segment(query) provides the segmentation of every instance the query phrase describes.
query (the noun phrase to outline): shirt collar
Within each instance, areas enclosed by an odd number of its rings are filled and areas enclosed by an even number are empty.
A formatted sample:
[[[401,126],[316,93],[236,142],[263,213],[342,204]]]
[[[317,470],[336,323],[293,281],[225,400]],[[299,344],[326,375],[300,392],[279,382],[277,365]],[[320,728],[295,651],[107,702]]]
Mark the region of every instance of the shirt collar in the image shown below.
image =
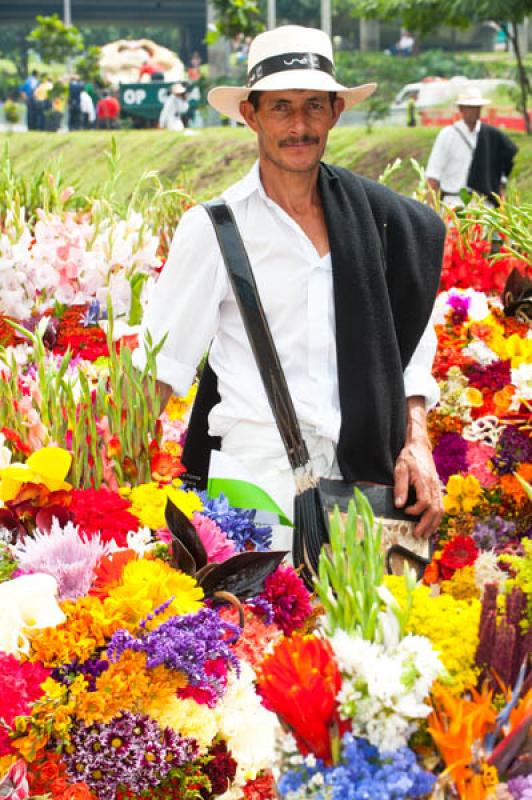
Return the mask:
[[[223,194],[224,199],[231,203],[247,199],[253,192],[258,192],[262,200],[267,198],[260,178],[259,161],[256,160],[249,172],[242,179],[225,190]]]
[[[476,136],[479,132],[481,125],[481,119],[477,120],[475,127],[472,131],[466,124],[462,118],[456,122],[456,125],[460,127],[468,136]]]

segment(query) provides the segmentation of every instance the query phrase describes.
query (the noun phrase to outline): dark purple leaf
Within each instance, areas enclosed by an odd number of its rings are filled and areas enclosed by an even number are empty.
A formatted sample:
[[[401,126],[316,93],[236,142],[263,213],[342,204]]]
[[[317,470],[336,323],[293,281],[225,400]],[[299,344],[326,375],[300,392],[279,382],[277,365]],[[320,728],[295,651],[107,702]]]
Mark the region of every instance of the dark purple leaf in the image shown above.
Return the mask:
[[[174,536],[171,545],[171,550],[172,554],[171,561],[171,566],[176,569],[180,570],[186,574],[194,577],[196,573],[196,565],[193,557],[182,542]]]
[[[165,512],[165,516],[168,527],[173,537],[181,542],[194,560],[196,570],[201,569],[208,561],[207,554],[203,545],[194,527],[183,512],[168,498]]]
[[[264,589],[264,579],[277,568],[286,554],[285,550],[275,552],[247,552],[238,554],[217,565],[201,578],[200,582],[206,597],[210,597],[216,592],[223,591],[230,592],[240,599],[245,599],[257,595]]]

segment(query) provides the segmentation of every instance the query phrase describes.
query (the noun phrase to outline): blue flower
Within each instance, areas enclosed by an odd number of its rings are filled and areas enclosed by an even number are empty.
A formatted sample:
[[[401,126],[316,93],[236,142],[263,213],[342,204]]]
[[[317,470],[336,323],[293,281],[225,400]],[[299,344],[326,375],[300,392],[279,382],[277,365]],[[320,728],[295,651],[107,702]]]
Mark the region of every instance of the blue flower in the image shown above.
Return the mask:
[[[201,513],[214,521],[234,543],[238,552],[250,550],[261,551],[266,551],[270,549],[272,528],[268,526],[259,527],[254,523],[256,511],[239,509],[231,507],[226,497],[222,494],[217,498],[209,500],[205,492],[200,494],[204,507]]]

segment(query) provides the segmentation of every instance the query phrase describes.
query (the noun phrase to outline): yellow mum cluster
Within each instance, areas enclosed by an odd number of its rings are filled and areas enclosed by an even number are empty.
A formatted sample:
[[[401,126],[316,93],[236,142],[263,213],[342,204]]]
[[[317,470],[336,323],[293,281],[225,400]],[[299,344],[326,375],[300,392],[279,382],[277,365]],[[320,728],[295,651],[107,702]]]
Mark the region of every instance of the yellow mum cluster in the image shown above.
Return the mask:
[[[478,674],[474,661],[479,639],[478,635],[481,607],[479,599],[459,600],[448,594],[431,597],[431,588],[421,585],[413,590],[413,603],[406,632],[425,636],[430,640],[439,654],[448,674],[449,691],[457,695],[477,682]],[[406,608],[406,590],[403,577],[386,576],[385,583],[402,607]]]
[[[192,577],[173,569],[165,562],[158,560],[139,559],[130,561],[125,566],[120,584],[112,588],[104,602],[105,609],[112,614],[120,614],[126,621],[128,627],[137,625],[144,618],[158,607],[173,597],[172,601],[164,615],[157,615],[154,623],[156,627],[169,615],[195,613],[202,607],[203,591]]]
[[[464,476],[457,474],[450,476],[447,483],[445,493],[443,500],[445,512],[451,515],[455,515],[462,512],[469,513],[481,502],[483,489],[478,479],[471,475]]]
[[[183,397],[174,395],[171,396],[166,406],[165,411],[171,421],[175,421],[182,420],[194,400],[197,393],[198,384],[194,383],[190,388],[186,396]]]
[[[168,497],[190,520],[194,512],[202,510],[202,503],[198,495],[190,490],[186,492],[178,489],[181,484],[180,480],[174,480],[171,484],[163,485],[153,482],[137,486],[131,489],[126,487],[119,490],[120,494],[128,499],[132,505],[129,511],[137,517],[143,525],[155,530],[166,527],[165,510]]]
[[[523,364],[530,364],[532,361],[532,339],[520,337],[516,332],[507,338],[502,334],[500,330],[495,330],[493,335],[488,342],[489,347],[503,360],[511,360],[511,368],[516,368]]]

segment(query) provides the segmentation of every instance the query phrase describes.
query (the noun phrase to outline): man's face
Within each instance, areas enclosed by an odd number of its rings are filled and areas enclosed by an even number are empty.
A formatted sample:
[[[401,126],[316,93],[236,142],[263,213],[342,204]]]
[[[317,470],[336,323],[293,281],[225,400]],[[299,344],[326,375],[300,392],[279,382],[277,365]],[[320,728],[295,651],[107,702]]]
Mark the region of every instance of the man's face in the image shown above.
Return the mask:
[[[467,126],[472,130],[475,126],[481,115],[482,108],[478,106],[459,106],[459,110],[464,121]]]
[[[288,90],[284,91],[268,91],[261,94],[257,111],[248,100],[241,103],[240,110],[249,127],[257,133],[260,157],[274,163],[277,167],[289,172],[302,173],[312,171],[319,163],[325,149],[329,131],[335,124],[344,106],[344,101],[338,97],[331,105],[329,93],[321,91],[307,90]]]

